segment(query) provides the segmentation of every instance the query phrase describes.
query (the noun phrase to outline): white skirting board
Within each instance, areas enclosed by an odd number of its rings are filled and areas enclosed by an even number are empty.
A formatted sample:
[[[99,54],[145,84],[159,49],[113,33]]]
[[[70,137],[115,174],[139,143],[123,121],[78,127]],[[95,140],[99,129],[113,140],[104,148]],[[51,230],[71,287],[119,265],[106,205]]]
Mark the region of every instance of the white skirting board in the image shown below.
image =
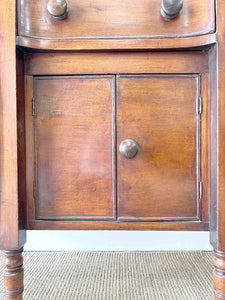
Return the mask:
[[[213,249],[209,242],[209,232],[191,232],[151,231],[47,231],[35,231],[28,231],[27,236],[27,242],[24,248],[25,251],[177,251],[209,251]]]

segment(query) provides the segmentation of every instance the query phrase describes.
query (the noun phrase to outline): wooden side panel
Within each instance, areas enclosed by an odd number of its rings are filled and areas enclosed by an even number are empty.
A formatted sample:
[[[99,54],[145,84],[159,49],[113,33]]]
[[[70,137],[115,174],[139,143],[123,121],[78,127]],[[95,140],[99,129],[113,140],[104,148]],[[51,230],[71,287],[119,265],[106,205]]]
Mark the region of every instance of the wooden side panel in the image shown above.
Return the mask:
[[[16,79],[17,87],[17,136],[18,164],[18,190],[19,212],[19,232],[21,240],[25,241],[25,231],[27,226],[26,222],[27,218],[26,199],[26,158],[25,141],[26,143],[25,134],[25,87],[24,64],[24,57],[23,52],[18,50],[17,53]]]
[[[225,67],[224,63],[225,57],[225,52],[224,48],[225,40],[225,23],[224,19],[225,5],[224,1],[220,0],[217,7],[218,17],[218,46],[217,59],[218,67],[217,65],[218,79],[218,141],[218,185],[217,213],[217,240],[217,247],[216,249],[220,250],[225,251],[225,234],[224,236],[225,228],[225,75]],[[225,288],[224,291],[225,294]]]
[[[201,135],[200,146],[200,176],[203,183],[202,198],[199,204],[199,211],[200,217],[203,222],[209,222],[209,201],[211,200],[210,195],[210,149],[210,122],[211,120],[210,111],[212,99],[210,93],[210,86],[209,88],[210,81],[209,74],[200,74],[200,85],[202,105],[201,122],[201,132],[200,137]]]
[[[210,233],[210,242],[216,250],[217,244],[218,231],[217,233],[218,226],[218,222],[217,218],[218,212],[217,213],[218,179],[218,123],[218,105],[217,98],[218,100],[217,93],[218,93],[217,88],[217,45],[215,45],[210,49],[209,56],[209,65],[210,87],[210,139],[209,143],[210,147],[209,149],[210,153],[210,167],[209,172],[210,176],[209,180],[210,184],[209,217]]]
[[[80,1],[74,0],[67,0],[68,6],[68,17],[64,20],[56,20],[47,12],[47,0],[41,0],[37,1],[29,0],[18,0],[19,21],[18,35],[49,39],[96,39],[105,38],[109,39],[130,38],[172,37],[187,36],[194,36],[208,33],[214,31],[215,22],[214,7],[214,0],[208,0],[201,1],[197,0],[191,0],[185,1],[179,17],[169,22],[161,17],[160,11],[161,9],[161,1],[157,0],[94,0],[84,0]]]
[[[123,140],[132,139],[138,143],[139,147],[138,154],[132,159],[127,159],[118,153],[118,215],[120,220],[139,219],[199,219],[199,192],[198,183],[200,179],[199,143],[200,125],[200,117],[198,111],[198,100],[200,88],[198,76],[165,76],[118,76],[117,93],[118,101],[117,105],[118,147]]]
[[[19,237],[19,221],[18,198],[18,180],[17,149],[17,112],[16,89],[16,64],[15,25],[15,0],[10,1],[4,1],[1,6],[0,15],[0,192],[0,248],[4,250],[15,250],[21,247],[25,241],[25,235],[23,231]]]
[[[214,148],[216,144],[217,147],[211,150],[215,160],[214,165],[212,162],[212,174],[217,175],[217,182],[215,182],[215,186],[212,195],[214,198],[211,207],[212,211],[211,240],[213,244],[215,254],[214,263],[214,290],[215,300],[225,299],[225,225],[225,74],[225,67],[224,63],[225,57],[225,52],[224,48],[225,42],[225,19],[224,21],[225,3],[223,0],[217,0],[217,30],[218,34],[217,53],[212,54],[212,59],[215,54],[214,60],[217,64],[215,68],[217,74],[213,74],[217,79],[217,84],[213,85],[214,93],[214,97],[218,96],[217,103],[215,100],[213,104],[215,113],[211,115],[214,117],[218,115],[218,119],[213,119],[213,123],[217,126],[217,134],[212,141],[215,140]],[[218,110],[216,109],[218,104]]]
[[[33,111],[35,154],[34,159],[35,163],[34,196],[36,204],[36,219],[74,219],[78,218],[114,219],[114,174],[113,163],[114,151],[113,147],[114,129],[113,119],[114,109],[114,76],[84,76],[82,77],[38,77],[35,81],[35,111]],[[33,201],[30,196],[29,201]]]

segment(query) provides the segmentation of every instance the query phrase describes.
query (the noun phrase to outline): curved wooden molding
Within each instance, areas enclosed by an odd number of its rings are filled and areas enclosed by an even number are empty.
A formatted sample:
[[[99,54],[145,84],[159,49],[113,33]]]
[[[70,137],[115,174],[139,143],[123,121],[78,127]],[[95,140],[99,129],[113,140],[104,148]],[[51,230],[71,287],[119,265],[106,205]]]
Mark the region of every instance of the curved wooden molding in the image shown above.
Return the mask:
[[[146,50],[159,49],[181,49],[198,47],[212,44],[216,43],[216,34],[209,34],[207,35],[197,36],[197,37],[165,39],[113,39],[91,40],[58,40],[38,39],[21,36],[18,36],[16,41],[18,46],[26,47],[36,49],[42,50],[46,49],[51,50],[109,50],[131,50],[142,49]]]

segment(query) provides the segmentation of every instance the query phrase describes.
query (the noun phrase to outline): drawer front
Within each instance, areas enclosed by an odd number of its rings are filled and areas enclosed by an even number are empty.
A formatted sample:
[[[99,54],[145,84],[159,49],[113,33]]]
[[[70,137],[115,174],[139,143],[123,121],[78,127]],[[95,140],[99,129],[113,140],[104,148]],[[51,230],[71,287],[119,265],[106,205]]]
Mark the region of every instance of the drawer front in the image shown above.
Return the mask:
[[[68,10],[68,15],[66,19],[62,20],[54,19],[47,10],[47,0],[41,0],[37,1],[29,0],[18,0],[18,34],[22,36],[27,36],[39,38],[56,39],[93,39],[104,38],[108,39],[113,38],[134,38],[177,37],[194,36],[208,33],[214,31],[214,0],[208,0],[201,1],[197,0],[184,0],[183,7],[178,17],[171,21],[167,21],[162,17],[160,12],[161,6],[161,0],[113,0],[84,0],[80,1],[76,0],[67,0]]]
[[[118,102],[117,107],[117,124],[118,130],[117,135],[118,147],[125,139],[131,139],[137,143],[139,148],[136,156],[130,159],[118,153],[118,216],[120,220],[182,219],[187,220],[198,219],[199,203],[200,155],[200,116],[198,112],[199,76],[165,75],[153,76],[118,76],[117,89]]]
[[[34,82],[35,98],[33,106],[33,127],[35,156],[34,160],[35,186],[34,191],[36,219],[70,219],[83,218],[112,219],[114,214],[114,179],[112,162],[113,144],[112,146],[113,131],[114,78],[110,76],[98,76],[58,77],[37,77]]]

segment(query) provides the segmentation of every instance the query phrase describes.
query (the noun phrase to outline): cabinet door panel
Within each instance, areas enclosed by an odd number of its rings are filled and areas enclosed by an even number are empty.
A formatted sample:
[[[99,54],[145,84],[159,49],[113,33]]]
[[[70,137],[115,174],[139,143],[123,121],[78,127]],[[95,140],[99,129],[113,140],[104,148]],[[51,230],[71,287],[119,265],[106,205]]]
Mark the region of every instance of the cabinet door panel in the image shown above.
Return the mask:
[[[38,77],[35,81],[35,116],[33,117],[35,142],[35,153],[36,218],[43,219],[70,219],[83,218],[112,219],[114,214],[114,190],[114,179],[112,161],[113,147],[112,143],[113,133],[114,80],[113,76],[75,76],[73,77]]]
[[[199,200],[198,193],[199,171],[199,149],[200,117],[197,110],[199,87],[199,76],[182,75],[146,76],[119,76],[117,80],[117,93],[118,97],[117,110],[117,125],[118,131],[117,135],[118,149],[118,219],[157,219],[198,219]],[[122,140],[131,139],[137,142],[139,149],[137,155],[131,159],[124,158],[119,152],[119,146]]]

